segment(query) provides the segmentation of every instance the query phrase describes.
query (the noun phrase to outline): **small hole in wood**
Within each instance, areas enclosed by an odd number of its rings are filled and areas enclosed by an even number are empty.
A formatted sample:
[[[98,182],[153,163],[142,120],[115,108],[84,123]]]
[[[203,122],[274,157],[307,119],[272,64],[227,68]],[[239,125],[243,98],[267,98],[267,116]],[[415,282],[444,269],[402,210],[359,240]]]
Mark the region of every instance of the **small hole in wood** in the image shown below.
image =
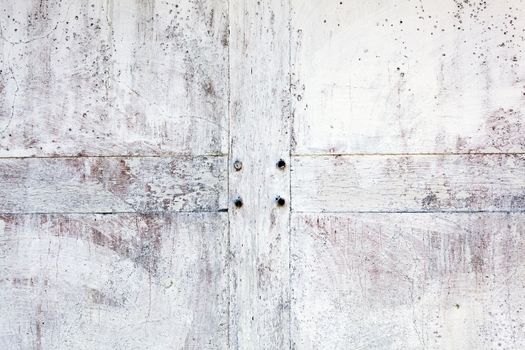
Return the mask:
[[[286,162],[282,159],[280,159],[276,164],[279,169],[284,169],[286,165]]]
[[[237,197],[234,201],[234,205],[238,208],[242,207],[243,206],[243,202],[241,198],[239,197]]]

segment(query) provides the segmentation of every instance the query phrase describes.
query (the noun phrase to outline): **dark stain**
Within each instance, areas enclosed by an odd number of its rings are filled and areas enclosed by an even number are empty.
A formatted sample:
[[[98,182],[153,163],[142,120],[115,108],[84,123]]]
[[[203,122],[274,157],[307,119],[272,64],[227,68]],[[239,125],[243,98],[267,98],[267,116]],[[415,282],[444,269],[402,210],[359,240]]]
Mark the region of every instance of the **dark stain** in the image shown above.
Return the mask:
[[[158,264],[160,256],[160,251],[162,247],[162,241],[161,228],[157,219],[159,216],[151,215],[143,215],[141,216],[147,228],[139,228],[139,234],[132,242],[133,254],[131,258],[135,263],[143,267],[151,274],[155,275],[158,270]]]
[[[166,198],[162,199],[162,208],[165,210],[169,210],[172,204],[173,200],[170,198]]]
[[[511,109],[506,109],[500,108],[492,113],[488,118],[485,124],[487,136],[486,142],[489,147],[491,146],[499,150],[506,151],[514,147],[521,149],[525,148],[525,131],[522,125],[523,115],[518,111]]]
[[[208,34],[212,34],[213,33],[214,19],[215,12],[214,9],[211,9],[208,19],[206,22],[208,29]]]
[[[2,214],[4,215],[0,215],[0,220],[1,220],[6,224],[6,228],[4,229],[8,229],[8,227],[16,224],[17,220],[16,216],[12,215]]]
[[[424,209],[429,209],[438,207],[438,199],[436,195],[437,194],[430,192],[432,193],[427,194],[421,201],[421,204]]]
[[[273,270],[272,270],[271,266],[260,263],[257,268],[257,278],[258,288],[264,290],[270,284]]]
[[[525,207],[525,194],[518,194],[520,195],[515,195],[511,197],[511,201],[510,208],[513,209],[524,209]]]
[[[127,183],[127,181],[131,180],[132,176],[131,175],[131,168],[129,167],[124,159],[121,159],[119,162],[119,177],[125,179]]]
[[[212,82],[211,80],[208,80],[203,83],[203,89],[206,95],[207,96],[216,98],[216,93]]]
[[[101,291],[97,289],[92,288],[88,288],[87,290],[87,294],[88,298],[92,303],[100,305],[104,305],[112,307],[118,307],[123,305],[125,301],[120,301],[113,298],[109,296]]]
[[[135,175],[125,159],[120,159],[116,165],[113,159],[96,158],[92,163],[90,167],[90,177],[97,180],[105,186],[103,187],[110,192],[115,194],[124,195],[128,192],[129,188],[135,179]]]
[[[30,278],[23,278],[13,277],[11,280],[12,284],[16,286],[33,286],[35,285],[35,281],[32,277]]]
[[[470,264],[471,264],[473,271],[475,271],[477,273],[481,273],[483,272],[483,268],[485,264],[484,260],[482,255],[474,255],[472,256],[471,257]]]
[[[221,38],[221,43],[223,47],[228,47],[229,45],[229,30],[227,27],[223,32],[223,34]]]

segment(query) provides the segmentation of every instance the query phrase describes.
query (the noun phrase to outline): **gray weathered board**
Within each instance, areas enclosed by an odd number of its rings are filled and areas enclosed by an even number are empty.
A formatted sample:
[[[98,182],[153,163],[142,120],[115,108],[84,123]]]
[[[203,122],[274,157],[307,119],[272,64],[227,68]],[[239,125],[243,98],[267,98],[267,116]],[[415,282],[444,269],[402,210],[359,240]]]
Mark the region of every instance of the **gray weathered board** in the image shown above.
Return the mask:
[[[396,1],[340,0],[1,0],[0,5],[0,349],[120,349],[399,349],[525,349],[525,17],[525,0],[402,0]],[[279,158],[286,162],[284,168],[275,167]],[[240,196],[242,208],[233,204]],[[286,202],[277,206],[278,195]]]

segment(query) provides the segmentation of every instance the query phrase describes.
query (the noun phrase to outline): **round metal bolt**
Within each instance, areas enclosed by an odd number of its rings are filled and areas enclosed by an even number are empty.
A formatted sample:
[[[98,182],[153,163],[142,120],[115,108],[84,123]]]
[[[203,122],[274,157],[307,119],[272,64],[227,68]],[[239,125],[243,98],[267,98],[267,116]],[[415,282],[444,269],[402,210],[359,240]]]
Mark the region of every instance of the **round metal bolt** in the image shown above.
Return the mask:
[[[236,171],[240,171],[242,168],[242,162],[238,160],[237,160],[233,163],[233,167]]]
[[[243,202],[241,198],[242,197],[237,197],[234,201],[234,205],[238,208],[242,207],[243,206]]]
[[[286,165],[286,162],[282,159],[280,159],[276,164],[276,166],[280,169],[284,169]]]
[[[285,199],[279,196],[276,197],[276,202],[278,206],[284,206],[286,202]]]

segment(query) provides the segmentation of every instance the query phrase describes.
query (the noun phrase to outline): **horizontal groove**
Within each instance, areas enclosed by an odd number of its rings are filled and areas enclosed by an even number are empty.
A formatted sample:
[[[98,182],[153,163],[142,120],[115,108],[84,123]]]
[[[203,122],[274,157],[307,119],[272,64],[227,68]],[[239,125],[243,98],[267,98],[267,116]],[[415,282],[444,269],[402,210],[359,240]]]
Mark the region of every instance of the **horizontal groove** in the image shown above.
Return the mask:
[[[470,155],[479,156],[509,155],[525,155],[525,152],[454,152],[450,153],[299,153],[290,155],[293,157],[325,157],[332,156],[336,157],[367,156],[466,156]]]
[[[118,215],[125,214],[148,215],[164,215],[187,214],[216,213],[223,213],[228,212],[228,209],[220,209],[216,210],[205,210],[183,211],[125,211],[103,212],[77,212],[73,211],[69,212],[0,212],[0,216],[5,215],[17,216],[28,215]]]
[[[358,214],[445,214],[449,213],[454,214],[465,214],[488,213],[525,213],[525,209],[520,209],[516,210],[431,210],[395,210],[389,211],[381,210],[373,211],[375,210],[352,211],[291,211],[292,214]]]
[[[124,155],[70,155],[35,156],[0,156],[0,160],[17,159],[67,159],[90,158],[195,158],[218,157],[227,157],[228,153],[214,153],[210,154],[201,154],[197,155],[189,154],[163,154],[157,155],[153,154],[149,155]],[[525,155],[525,152],[466,152],[462,153],[303,153],[291,154],[291,157],[341,157],[364,156],[460,156],[475,155],[480,156],[503,155]]]
[[[19,159],[67,159],[90,158],[187,158],[194,159],[212,157],[225,157],[229,154],[218,153],[216,154],[202,154],[198,155],[186,154],[173,154],[151,155],[68,155],[46,156],[0,156],[0,160]]]

